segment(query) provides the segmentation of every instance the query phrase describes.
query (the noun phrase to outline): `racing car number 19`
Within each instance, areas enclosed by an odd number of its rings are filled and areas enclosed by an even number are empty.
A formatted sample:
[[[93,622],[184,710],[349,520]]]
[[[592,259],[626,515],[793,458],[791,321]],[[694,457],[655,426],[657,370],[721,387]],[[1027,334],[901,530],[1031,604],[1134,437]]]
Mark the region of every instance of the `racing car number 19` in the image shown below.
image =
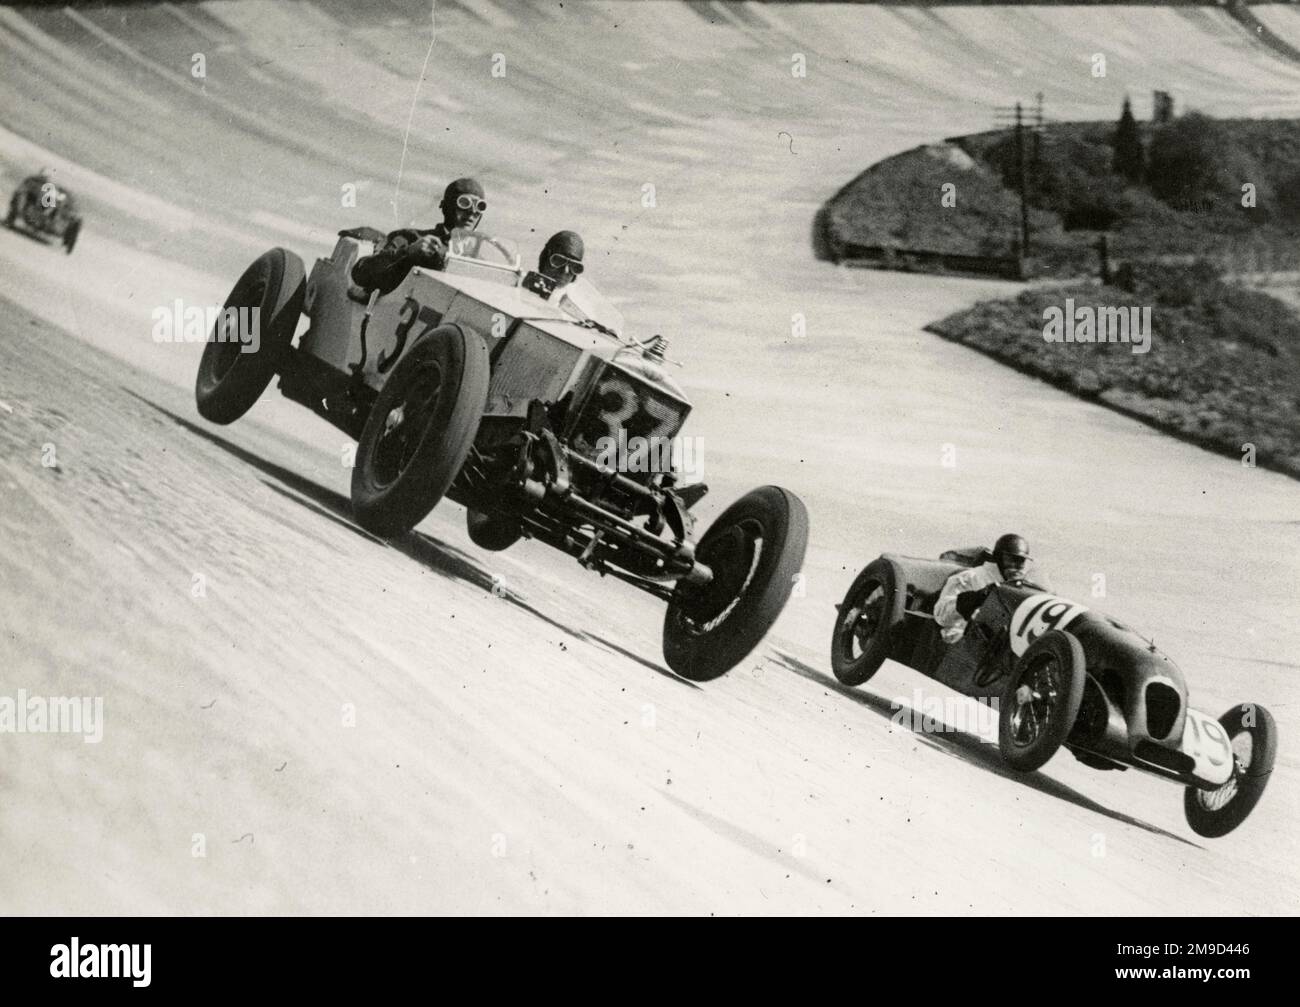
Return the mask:
[[[1195,773],[1205,780],[1217,783],[1224,783],[1232,776],[1234,757],[1231,743],[1221,724],[1216,720],[1188,706],[1184,727],[1182,750],[1195,759]]]
[[[1019,656],[1040,636],[1052,629],[1063,629],[1078,616],[1089,609],[1085,606],[1048,593],[1033,595],[1022,602],[1017,608],[1011,619],[1009,630],[1010,643],[1013,654]]]

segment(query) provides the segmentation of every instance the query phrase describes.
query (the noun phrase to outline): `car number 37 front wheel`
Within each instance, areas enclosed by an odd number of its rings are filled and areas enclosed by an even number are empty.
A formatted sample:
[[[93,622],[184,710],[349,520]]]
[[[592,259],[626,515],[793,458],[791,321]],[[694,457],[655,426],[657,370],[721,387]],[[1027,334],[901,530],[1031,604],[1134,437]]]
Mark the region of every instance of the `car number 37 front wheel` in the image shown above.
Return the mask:
[[[402,356],[381,390],[367,420],[358,447],[351,488],[354,517],[363,528],[379,536],[396,537],[409,531],[433,509],[456,477],[474,441],[486,402],[490,371],[488,351],[481,338],[455,324],[447,324],[422,337]]]
[[[703,587],[679,582],[665,617],[663,644],[665,658],[670,668],[687,680],[704,681],[720,677],[741,661],[757,646],[785,607],[805,557],[808,535],[808,512],[798,497],[781,487],[767,486],[752,491],[733,503],[710,527],[698,544],[696,558],[712,570],[714,578]]]

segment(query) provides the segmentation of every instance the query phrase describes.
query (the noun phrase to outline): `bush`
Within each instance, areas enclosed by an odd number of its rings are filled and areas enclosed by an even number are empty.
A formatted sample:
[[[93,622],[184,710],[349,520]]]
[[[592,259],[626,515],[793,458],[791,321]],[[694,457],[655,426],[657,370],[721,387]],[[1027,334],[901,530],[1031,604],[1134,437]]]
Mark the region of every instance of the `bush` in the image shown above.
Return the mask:
[[[1152,140],[1149,155],[1149,184],[1154,194],[1170,205],[1195,203],[1218,194],[1218,171],[1222,149],[1227,142],[1219,123],[1195,111],[1157,129]]]
[[[1148,176],[1150,188],[1156,196],[1175,208],[1200,207],[1211,213],[1240,208],[1241,185],[1245,182],[1263,183],[1263,173],[1249,154],[1235,146],[1232,131],[1225,125],[1200,113],[1192,112],[1156,130],[1150,145]]]
[[[1141,302],[1172,307],[1184,307],[1197,302],[1206,292],[1221,285],[1218,271],[1213,264],[1203,260],[1198,260],[1188,265],[1170,265],[1154,263],[1129,264],[1123,272],[1123,288]]]
[[[1106,180],[1082,176],[1072,185],[1061,212],[1063,225],[1066,230],[1088,230],[1103,231],[1111,229],[1125,214],[1126,204],[1123,193],[1113,184]]]
[[[1029,197],[1031,204],[1059,215],[1066,230],[1107,230],[1122,216],[1124,207],[1121,182],[1111,171],[1112,152],[1102,137],[1095,132],[1047,132],[1040,138],[1037,164],[1033,157],[1033,136],[1026,134],[1025,141],[1030,146],[1025,155],[1031,172]],[[1018,190],[1020,175],[1019,154],[1014,132],[1010,132],[988,148],[985,156],[1009,189]]]
[[[1284,223],[1294,225],[1300,224],[1300,168],[1296,168],[1280,180],[1276,187],[1275,198],[1277,217]]]
[[[973,254],[1008,254],[1010,238],[1019,222],[1016,196],[1003,188],[996,177],[982,167],[958,167],[923,147],[886,159],[858,176],[828,202],[830,240],[861,245],[893,245],[906,248]],[[944,184],[956,185],[956,206],[946,207],[939,202]]]

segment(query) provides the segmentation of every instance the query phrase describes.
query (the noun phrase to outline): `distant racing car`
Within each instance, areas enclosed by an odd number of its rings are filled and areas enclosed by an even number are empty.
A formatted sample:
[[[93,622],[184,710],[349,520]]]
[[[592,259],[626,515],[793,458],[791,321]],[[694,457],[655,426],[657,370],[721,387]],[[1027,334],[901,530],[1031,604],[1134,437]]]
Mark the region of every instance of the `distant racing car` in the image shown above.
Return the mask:
[[[832,667],[840,682],[854,687],[866,681],[890,658],[969,696],[998,701],[1000,755],[1011,768],[1030,772],[1045,764],[1062,745],[1084,764],[1102,770],[1138,769],[1185,785],[1184,811],[1192,830],[1205,837],[1223,836],[1243,822],[1260,800],[1276,760],[1277,729],[1270,713],[1259,704],[1238,704],[1216,720],[1190,706],[1183,673],[1156,645],[1116,620],[1022,580],[995,584],[957,644],[945,644],[933,615],[935,602],[948,576],[991,558],[985,549],[946,551],[938,561],[886,553],[869,564],[857,577],[840,603],[832,640]]]
[[[22,180],[11,197],[5,219],[5,226],[16,231],[21,229],[38,236],[53,236],[59,241],[69,255],[77,242],[83,222],[75,200],[70,190],[50,180],[43,172]]]
[[[480,547],[499,551],[528,535],[568,554],[590,569],[620,578],[667,602],[662,648],[669,667],[686,679],[711,680],[737,664],[757,645],[784,607],[806,552],[808,516],[798,496],[776,485],[753,490],[727,508],[696,543],[691,507],[707,492],[703,482],[685,483],[674,470],[620,470],[598,451],[601,443],[676,439],[692,406],[665,368],[665,341],[658,336],[638,342],[624,334],[621,314],[584,278],[545,298],[527,288],[513,244],[472,230],[452,232],[444,271],[415,268],[387,295],[368,294],[351,283],[352,265],[384,236],[370,227],[341,231],[332,256],[318,260],[307,279],[300,257],[277,247],[248,267],[229,295],[226,309],[257,309],[262,324],[257,345],[231,337],[224,327],[243,314],[223,311],[203,351],[196,382],[197,410],[209,421],[229,424],[248,410],[278,373],[281,391],[359,441],[350,487],[353,512],[359,525],[380,536],[397,536],[416,526],[444,495],[468,508],[468,535]],[[295,345],[295,329],[304,311],[310,322]]]

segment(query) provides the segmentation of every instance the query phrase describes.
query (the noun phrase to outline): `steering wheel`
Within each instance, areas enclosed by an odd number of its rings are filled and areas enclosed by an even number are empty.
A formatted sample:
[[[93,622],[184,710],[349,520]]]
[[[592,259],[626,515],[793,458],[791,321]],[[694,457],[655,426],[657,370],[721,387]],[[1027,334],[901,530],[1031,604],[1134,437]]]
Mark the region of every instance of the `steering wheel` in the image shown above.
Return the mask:
[[[471,235],[479,245],[486,244],[496,249],[501,255],[504,261],[514,268],[518,267],[519,255],[503,244],[501,240],[488,235],[471,232]],[[458,249],[449,246],[449,253],[465,257],[463,252]]]
[[[518,261],[518,256],[517,252],[513,252],[498,239],[488,236],[482,238],[489,244],[501,253],[506,262],[517,265]]]

